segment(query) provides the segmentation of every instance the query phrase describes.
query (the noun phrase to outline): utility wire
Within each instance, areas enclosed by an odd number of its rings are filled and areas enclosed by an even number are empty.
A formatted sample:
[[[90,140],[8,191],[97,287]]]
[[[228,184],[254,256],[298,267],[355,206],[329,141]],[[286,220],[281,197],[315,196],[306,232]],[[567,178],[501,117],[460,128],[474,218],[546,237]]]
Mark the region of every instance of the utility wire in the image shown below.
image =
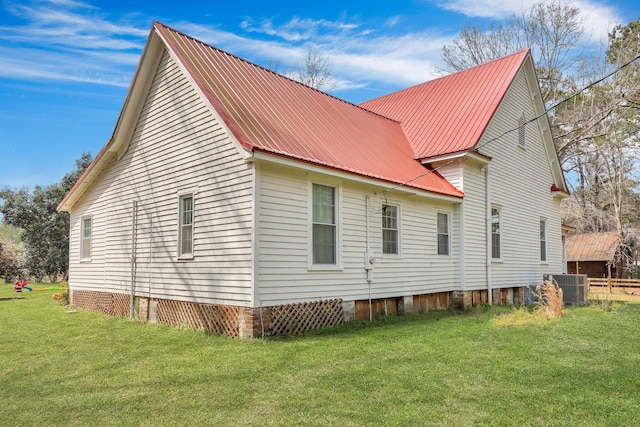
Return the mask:
[[[572,95],[563,99],[545,110],[544,112],[516,127],[506,131],[492,138],[477,146],[474,151],[485,147],[491,143],[513,132],[517,131],[521,128],[539,119],[563,104],[575,98],[582,93],[612,76],[639,59],[640,59],[640,54],[614,70],[605,76],[595,81],[590,83]],[[431,169],[426,172],[393,187],[383,190],[384,193],[406,186],[410,183],[439,170],[440,169],[460,159],[456,158],[449,161],[437,167]],[[466,156],[470,153],[465,153],[462,157]]]

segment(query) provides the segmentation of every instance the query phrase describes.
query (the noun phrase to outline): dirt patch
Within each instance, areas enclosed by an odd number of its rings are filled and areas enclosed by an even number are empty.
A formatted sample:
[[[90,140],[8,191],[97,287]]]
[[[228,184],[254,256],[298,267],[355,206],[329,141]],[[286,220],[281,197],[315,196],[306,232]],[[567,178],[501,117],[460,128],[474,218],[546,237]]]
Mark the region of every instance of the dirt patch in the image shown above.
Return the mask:
[[[18,300],[22,300],[26,298],[24,297],[2,297],[1,299],[0,297],[0,301]]]
[[[613,289],[610,294],[606,289],[598,289],[594,290],[593,288],[589,293],[588,298],[591,299],[609,300],[618,301],[622,301],[640,304],[640,289],[636,288],[619,288]]]

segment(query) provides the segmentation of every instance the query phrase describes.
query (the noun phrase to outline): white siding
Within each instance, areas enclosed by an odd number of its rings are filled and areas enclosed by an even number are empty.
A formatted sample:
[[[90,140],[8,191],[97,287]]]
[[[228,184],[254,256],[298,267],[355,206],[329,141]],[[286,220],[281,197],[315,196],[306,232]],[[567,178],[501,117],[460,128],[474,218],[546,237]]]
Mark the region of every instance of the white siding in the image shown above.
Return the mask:
[[[135,282],[137,295],[210,303],[220,303],[250,306],[252,301],[252,255],[253,169],[245,164],[226,132],[171,58],[164,52],[135,128],[128,150],[120,160],[113,159],[71,212],[70,287],[76,289],[115,292],[130,292],[133,200],[138,202]],[[177,261],[178,223],[178,196],[184,193],[194,193],[194,259]],[[92,261],[88,263],[79,261],[80,217],[88,214],[93,215]]]
[[[459,190],[464,191],[464,179],[463,168],[460,160],[449,160],[442,163],[437,163],[433,165],[443,177],[447,179],[451,184]]]
[[[326,177],[309,177],[304,171],[263,163],[258,168],[259,187],[258,222],[258,256],[257,277],[260,284],[258,303],[264,306],[286,303],[331,298],[342,298],[347,300],[366,299],[370,296],[364,263],[366,247],[366,194],[371,195],[369,210],[369,223],[370,249],[377,257],[372,275],[371,292],[373,298],[420,294],[457,289],[459,281],[459,239],[453,238],[451,257],[437,256],[436,218],[438,210],[450,212],[453,236],[458,234],[458,210],[455,204],[435,201],[418,196],[406,196],[396,190],[387,194],[387,201],[400,207],[400,233],[401,255],[382,255],[382,224],[380,207],[385,200],[378,189],[347,181],[334,181]],[[339,224],[341,247],[341,270],[309,270],[308,255],[310,250],[309,213],[309,202],[310,181],[339,187]]]
[[[554,180],[537,121],[526,126],[526,145],[524,149],[518,146],[518,132],[512,132],[485,145],[491,139],[518,126],[518,119],[523,111],[527,120],[536,117],[524,72],[520,71],[490,124],[480,144],[480,152],[492,157],[490,164],[490,202],[501,207],[502,246],[502,260],[490,263],[492,287],[508,287],[539,283],[544,273],[562,273],[562,257],[560,203],[558,199],[553,200],[550,189]],[[487,246],[486,217],[485,178],[479,166],[465,165],[465,289],[486,289],[486,250]],[[547,219],[547,263],[541,263],[540,256],[539,222],[541,218]]]

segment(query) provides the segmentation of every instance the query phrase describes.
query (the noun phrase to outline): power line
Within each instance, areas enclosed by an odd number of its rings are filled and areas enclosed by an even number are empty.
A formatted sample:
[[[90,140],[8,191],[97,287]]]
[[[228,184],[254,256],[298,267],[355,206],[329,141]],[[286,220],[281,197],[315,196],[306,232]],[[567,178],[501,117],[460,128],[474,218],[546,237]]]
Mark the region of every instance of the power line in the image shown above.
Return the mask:
[[[474,151],[485,147],[491,143],[511,133],[519,130],[520,128],[536,121],[561,105],[571,100],[587,90],[612,76],[639,59],[640,59],[640,54],[629,61],[622,65],[603,77],[593,82],[582,88],[569,97],[563,99],[552,106],[544,110],[544,112],[516,127],[508,130],[492,138],[477,146]],[[459,158],[452,159],[445,163],[437,167],[432,168],[424,173],[417,176],[400,184],[382,191],[384,192],[393,191],[393,190],[406,186],[410,183],[439,170],[440,169],[468,155],[470,153],[466,153]]]

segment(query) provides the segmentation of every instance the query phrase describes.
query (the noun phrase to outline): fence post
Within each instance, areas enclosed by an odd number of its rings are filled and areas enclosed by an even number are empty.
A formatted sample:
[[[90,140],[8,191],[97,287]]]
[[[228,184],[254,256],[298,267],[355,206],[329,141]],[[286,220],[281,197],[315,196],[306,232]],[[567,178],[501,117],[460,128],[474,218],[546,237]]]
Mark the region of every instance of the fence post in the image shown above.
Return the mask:
[[[608,264],[608,273],[607,278],[608,292],[611,293],[612,287],[611,270],[611,264]]]

